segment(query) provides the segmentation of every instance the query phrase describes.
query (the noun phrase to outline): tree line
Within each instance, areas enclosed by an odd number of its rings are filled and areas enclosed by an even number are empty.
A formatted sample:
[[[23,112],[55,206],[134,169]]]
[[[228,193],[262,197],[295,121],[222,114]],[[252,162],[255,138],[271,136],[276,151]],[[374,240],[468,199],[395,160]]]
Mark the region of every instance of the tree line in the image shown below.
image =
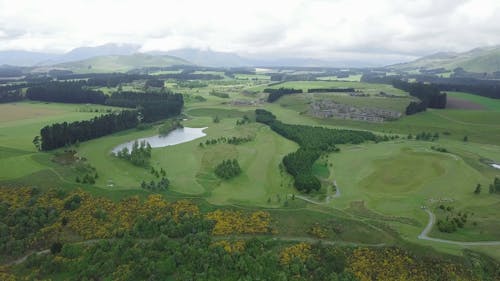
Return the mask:
[[[106,100],[107,96],[100,91],[91,90],[84,87],[86,85],[85,81],[73,81],[69,82],[51,82],[34,86],[28,88],[26,94],[26,99],[49,102],[76,103],[81,103],[104,104]]]
[[[105,102],[106,105],[130,108],[137,108],[142,117],[144,122],[153,122],[180,114],[184,103],[182,94],[163,93],[129,92],[114,92]]]
[[[360,82],[374,83],[393,84],[394,81],[402,81],[402,79],[414,79],[418,82],[429,84],[431,84],[436,87],[441,91],[454,91],[465,92],[481,96],[498,99],[500,98],[500,83],[498,80],[488,79],[482,79],[466,77],[453,77],[447,78],[434,75],[408,75],[404,77],[400,75],[389,75],[374,73],[366,73],[361,78]]]
[[[118,113],[112,113],[95,117],[90,120],[72,122],[72,123],[65,122],[61,123],[57,123],[43,127],[40,132],[39,145],[34,144],[44,151],[62,147],[76,143],[96,138],[124,130],[136,127],[138,123],[138,112],[134,110],[124,110]]]
[[[446,107],[447,97],[446,93],[442,93],[439,87],[435,85],[431,84],[417,83],[412,83],[400,80],[393,80],[392,85],[396,88],[403,90],[407,92],[412,96],[416,97],[421,101],[417,102],[412,102],[407,106],[406,111],[406,115],[411,115],[419,112],[424,111],[428,108],[433,108],[442,109]]]
[[[307,90],[308,93],[318,93],[335,92],[355,92],[355,89],[353,88],[312,88]]]
[[[24,99],[24,97],[20,89],[16,90],[0,90],[0,103],[6,103],[11,102],[20,101]]]
[[[319,190],[321,186],[320,182],[312,173],[312,167],[315,161],[324,153],[340,151],[336,145],[349,143],[356,144],[368,141],[380,141],[380,138],[370,132],[339,129],[328,129],[328,128],[286,124],[279,121],[276,118],[271,112],[261,109],[256,109],[256,121],[270,126],[272,130],[286,138],[298,143],[300,147],[297,151],[286,155],[283,159],[283,164],[288,172],[294,177],[294,186],[300,191],[308,193],[315,190]]]
[[[300,89],[288,88],[281,87],[276,89],[274,88],[267,88],[263,90],[264,93],[268,93],[269,95],[267,99],[267,101],[271,103],[277,100],[284,95],[295,94],[304,92]]]

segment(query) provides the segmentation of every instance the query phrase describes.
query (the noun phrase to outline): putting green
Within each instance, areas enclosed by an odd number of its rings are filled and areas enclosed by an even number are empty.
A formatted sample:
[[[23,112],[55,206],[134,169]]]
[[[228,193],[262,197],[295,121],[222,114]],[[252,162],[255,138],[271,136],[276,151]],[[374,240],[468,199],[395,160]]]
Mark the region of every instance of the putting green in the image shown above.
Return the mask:
[[[360,182],[360,186],[374,192],[388,192],[392,193],[416,191],[426,183],[426,182],[443,175],[446,171],[441,162],[444,161],[449,161],[449,159],[434,153],[420,152],[416,152],[406,149],[399,153],[390,157],[373,161],[374,171]]]

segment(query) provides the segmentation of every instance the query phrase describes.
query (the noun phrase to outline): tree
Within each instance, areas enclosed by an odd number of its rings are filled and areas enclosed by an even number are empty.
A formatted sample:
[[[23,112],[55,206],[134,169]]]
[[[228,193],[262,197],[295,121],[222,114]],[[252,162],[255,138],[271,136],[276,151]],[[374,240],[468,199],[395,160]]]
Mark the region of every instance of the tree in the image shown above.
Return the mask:
[[[63,246],[62,243],[58,242],[54,242],[51,246],[50,248],[50,252],[53,254],[57,254],[57,253],[61,252]]]
[[[476,194],[480,194],[481,190],[481,184],[477,184],[477,185],[474,192]]]
[[[464,136],[463,141],[464,142],[468,142],[468,136]]]
[[[41,140],[40,136],[36,135],[38,136],[35,136],[32,142],[38,151],[42,150],[41,149]]]

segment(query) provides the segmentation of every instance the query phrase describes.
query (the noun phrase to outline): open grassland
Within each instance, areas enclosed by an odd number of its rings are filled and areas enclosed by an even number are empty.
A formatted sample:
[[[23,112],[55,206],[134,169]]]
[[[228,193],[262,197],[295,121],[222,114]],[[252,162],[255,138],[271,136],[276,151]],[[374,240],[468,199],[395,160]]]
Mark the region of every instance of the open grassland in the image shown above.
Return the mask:
[[[283,87],[290,88],[301,89],[305,92],[311,88],[353,88],[362,92],[366,94],[374,95],[379,93],[383,91],[388,94],[407,96],[408,94],[401,90],[395,88],[390,85],[382,84],[376,84],[360,82],[352,81],[292,81],[271,86],[271,88],[278,88]],[[262,90],[268,86],[261,86],[260,89]]]
[[[498,99],[493,99],[467,93],[459,92],[447,92],[448,97],[452,97],[453,98],[472,102],[481,106],[485,109],[487,110],[496,111],[500,111],[500,100]]]
[[[27,102],[20,103],[0,104],[0,117],[0,180],[12,179],[24,176],[45,169],[44,165],[33,159],[36,155],[47,155],[47,153],[37,153],[32,141],[35,136],[39,134],[41,128],[47,125],[57,122],[69,122],[89,119],[106,111],[110,107],[100,106],[70,105],[66,104]]]

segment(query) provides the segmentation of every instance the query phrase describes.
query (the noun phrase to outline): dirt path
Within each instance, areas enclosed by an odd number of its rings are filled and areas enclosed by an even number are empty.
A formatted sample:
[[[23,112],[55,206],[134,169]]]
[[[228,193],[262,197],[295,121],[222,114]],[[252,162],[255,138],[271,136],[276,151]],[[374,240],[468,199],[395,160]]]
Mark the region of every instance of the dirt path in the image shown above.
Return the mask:
[[[500,246],[500,241],[485,241],[467,242],[455,241],[437,238],[432,238],[427,235],[431,232],[432,228],[435,223],[436,219],[434,214],[430,211],[428,209],[424,209],[425,212],[428,213],[429,217],[429,221],[427,225],[418,237],[418,239],[431,241],[450,244],[458,245],[463,246]]]
[[[323,239],[319,239],[310,237],[288,237],[270,236],[264,238],[270,239],[274,241],[295,242],[305,242],[313,244],[316,243],[320,243],[326,245],[340,245],[357,246],[378,247],[382,247],[387,244],[381,243],[376,244],[360,243],[341,241],[335,241]],[[28,257],[34,254],[39,255],[45,255],[50,253],[50,249],[43,249],[45,250],[32,251],[25,255],[15,260],[8,263],[4,264],[4,266],[11,266],[18,265],[26,261]],[[239,239],[246,240],[259,236],[251,235],[227,235],[225,236],[213,236],[213,240],[215,241],[227,239]],[[108,240],[113,240],[117,238],[111,238],[109,239],[95,239],[77,242],[68,244],[83,245],[89,245],[94,244],[98,242]],[[141,241],[151,241],[155,239],[134,239]]]
[[[324,202],[314,200],[302,195],[295,195],[295,198],[297,198],[310,203],[312,204],[319,205],[329,204],[332,198],[335,198],[340,197],[341,193],[340,194],[340,189],[337,184],[335,179],[332,183],[336,186],[336,190],[335,194],[331,195],[331,187],[328,187],[327,190],[327,195]],[[287,195],[291,198],[294,196],[291,194]]]

